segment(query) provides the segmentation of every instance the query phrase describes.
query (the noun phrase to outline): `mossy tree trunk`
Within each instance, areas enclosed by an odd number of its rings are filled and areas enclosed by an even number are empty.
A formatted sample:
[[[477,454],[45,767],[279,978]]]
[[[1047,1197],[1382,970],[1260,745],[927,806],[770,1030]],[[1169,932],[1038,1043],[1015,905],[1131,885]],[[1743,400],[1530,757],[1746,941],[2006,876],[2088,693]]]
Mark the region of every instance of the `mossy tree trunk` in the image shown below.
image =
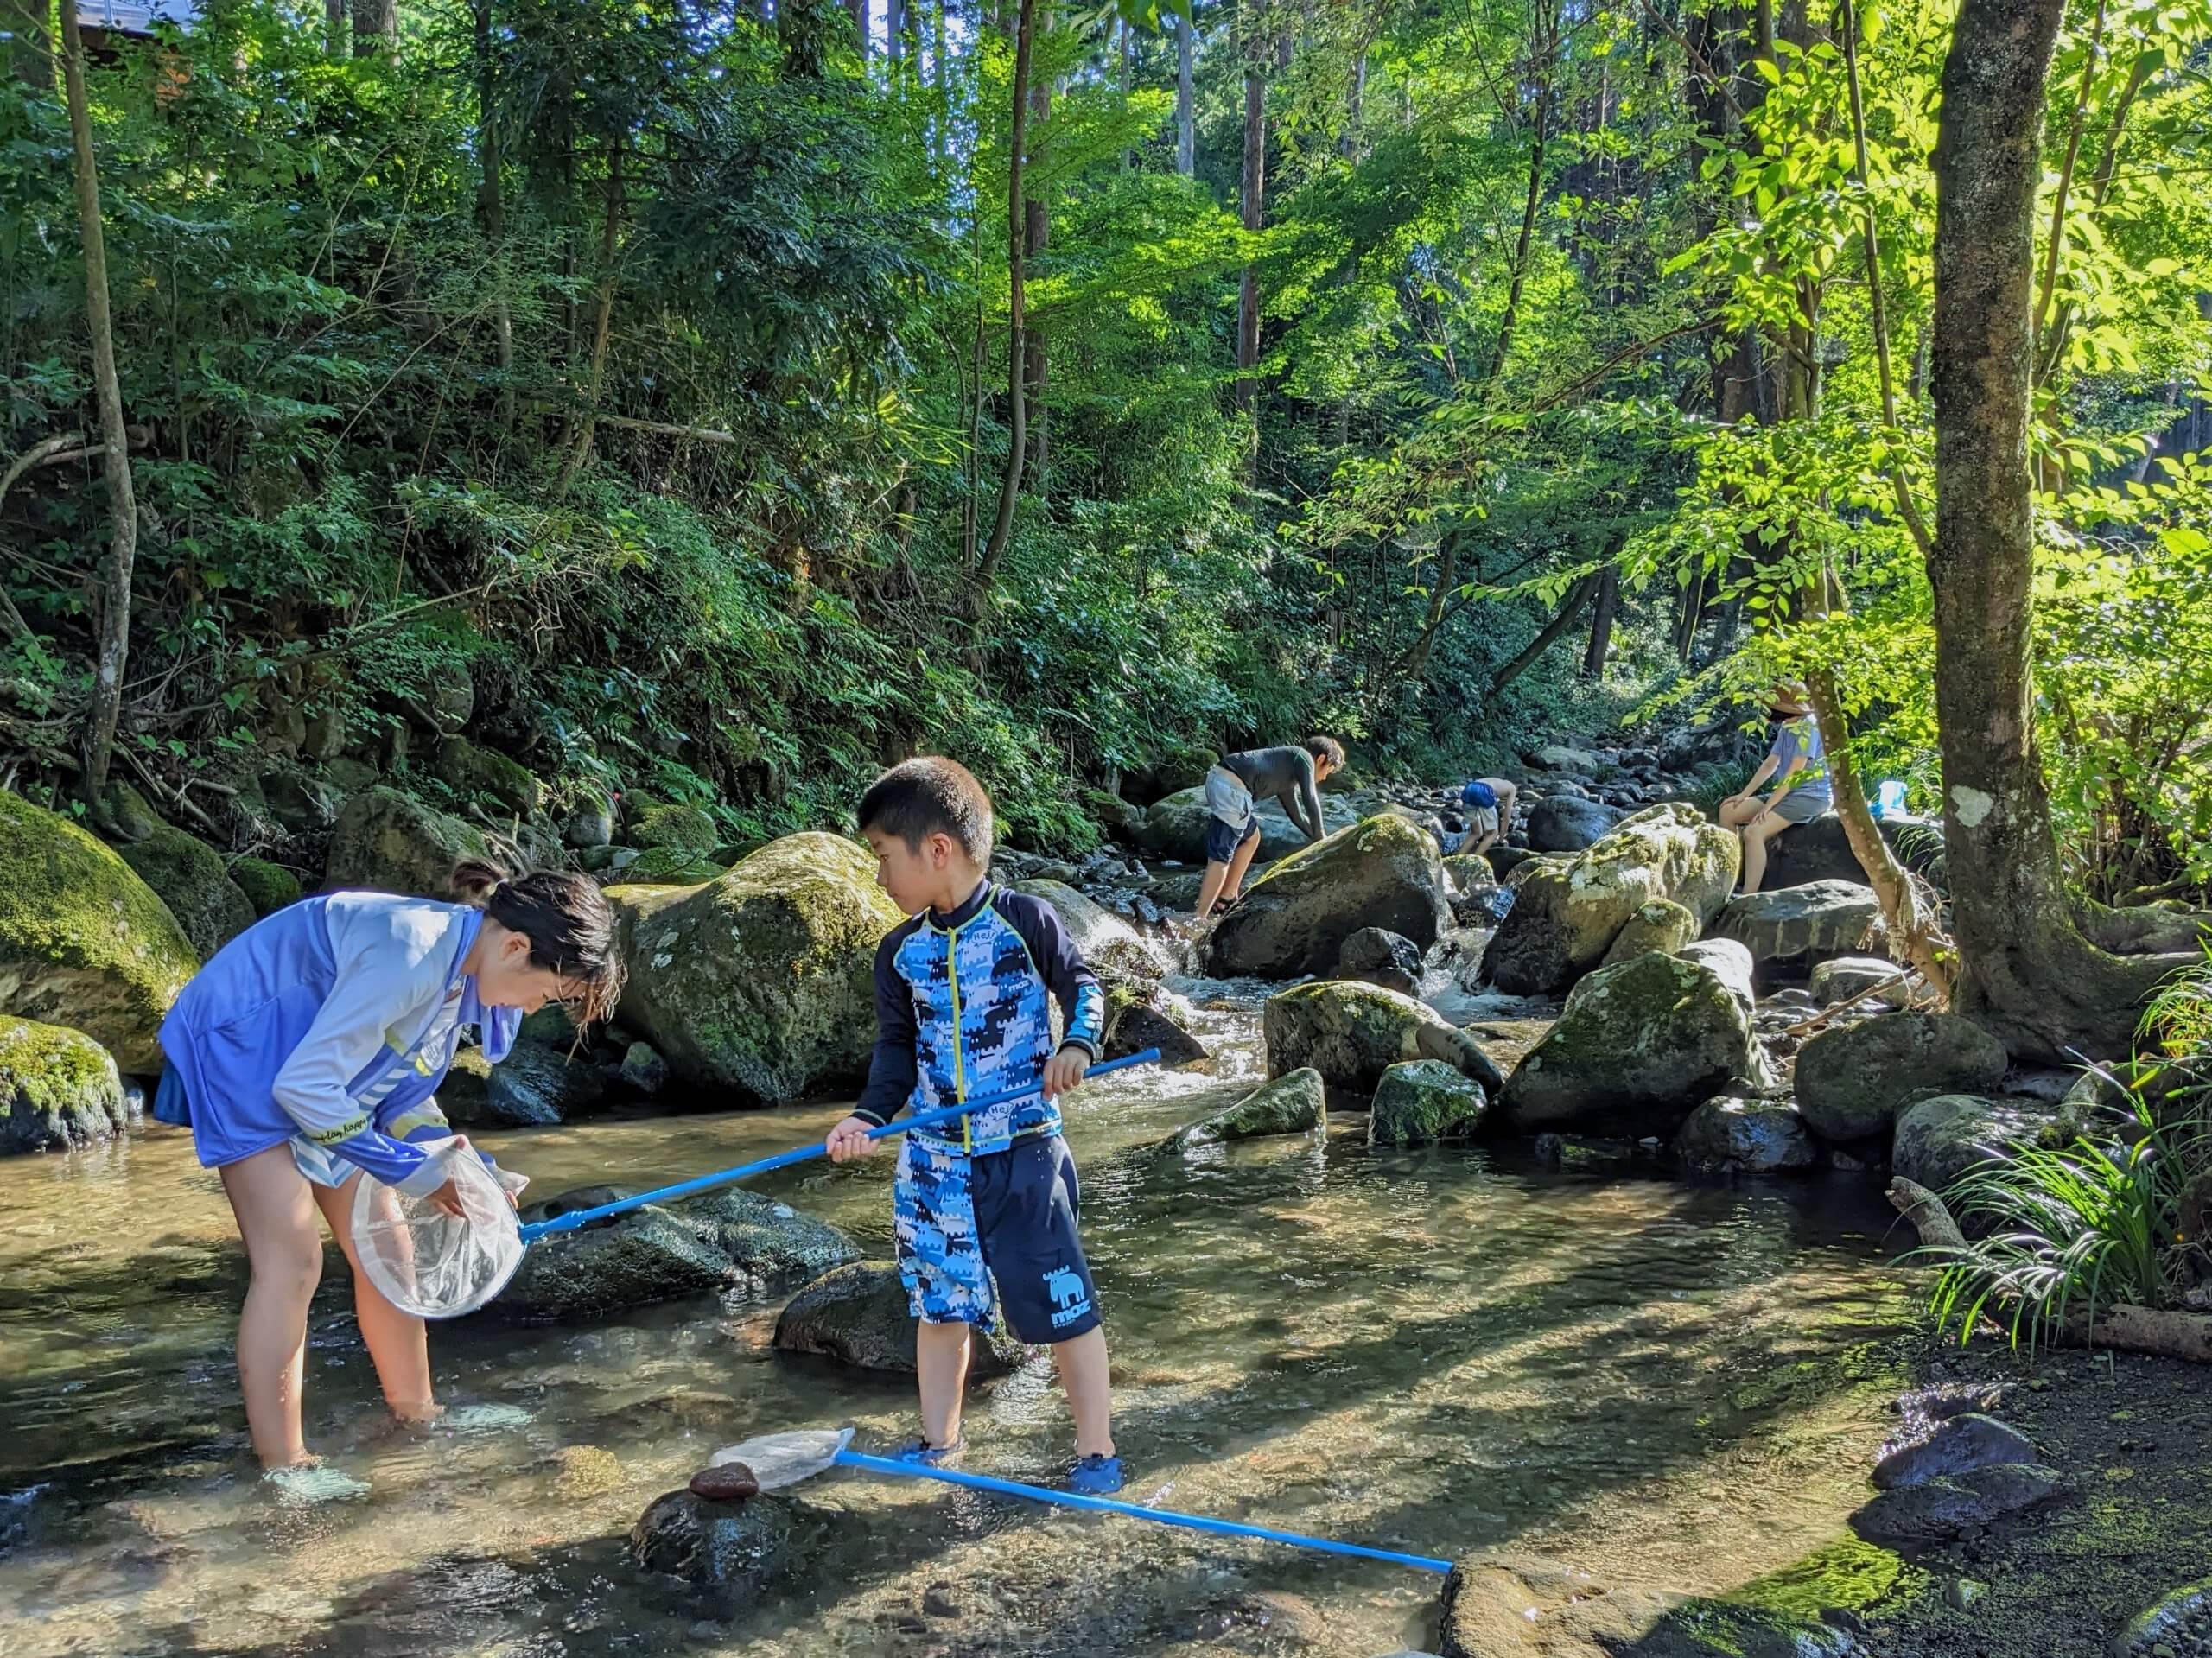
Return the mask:
[[[2031,670],[2033,516],[2027,438],[2033,365],[2031,293],[2045,82],[2064,0],[1964,0],[1942,73],[1942,114],[1935,162],[1937,193],[1932,391],[1936,418],[1937,524],[1928,562],[1936,623],[1936,679],[1954,934],[1961,956],[1957,1005],[2018,1056],[2063,1059],[2075,1051],[2107,1058],[2128,1049],[2143,997],[2182,956],[2118,957],[2098,949],[2079,930],[2065,889],[2039,753]]]

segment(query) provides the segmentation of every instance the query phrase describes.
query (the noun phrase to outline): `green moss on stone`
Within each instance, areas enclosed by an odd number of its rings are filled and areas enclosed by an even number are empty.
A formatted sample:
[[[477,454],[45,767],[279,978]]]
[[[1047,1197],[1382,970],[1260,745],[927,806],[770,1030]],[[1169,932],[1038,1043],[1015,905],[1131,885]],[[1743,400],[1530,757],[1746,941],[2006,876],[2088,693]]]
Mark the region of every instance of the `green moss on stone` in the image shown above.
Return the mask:
[[[713,818],[701,808],[651,802],[633,809],[629,818],[628,843],[643,850],[664,849],[683,854],[687,861],[707,859],[721,838]]]
[[[479,747],[461,737],[453,736],[442,740],[437,753],[436,776],[462,796],[486,795],[511,810],[532,816],[544,807],[544,785],[526,767],[503,753]]]
[[[1482,1087],[1452,1066],[1435,1059],[1400,1063],[1387,1069],[1376,1086],[1370,1119],[1369,1144],[1380,1147],[1410,1147],[1471,1137],[1479,1127],[1489,1103]]]
[[[231,879],[245,895],[257,918],[271,914],[301,899],[302,883],[292,872],[268,861],[243,856],[232,861],[230,869]]]
[[[1841,1541],[1792,1566],[1733,1590],[1725,1598],[1731,1602],[1802,1617],[1818,1617],[1823,1610],[1835,1607],[1855,1612],[1885,1601],[1896,1591],[1911,1569],[1892,1551],[1853,1539]]]
[[[124,1093],[114,1061],[104,1047],[78,1031],[13,1017],[0,1018],[0,1153],[65,1148],[103,1140],[125,1130],[128,1121]]]
[[[331,835],[327,884],[332,887],[355,886],[440,899],[449,896],[451,868],[464,858],[486,856],[488,848],[483,836],[467,823],[432,809],[387,785],[371,788],[348,802]]]
[[[119,848],[120,857],[162,898],[202,959],[209,957],[254,921],[256,912],[245,894],[232,880],[222,855],[186,832],[163,823],[149,838]]]
[[[11,794],[0,794],[0,1010],[34,1020],[67,1021],[111,1051],[125,1070],[150,1074],[161,1064],[156,1036],[161,1020],[200,962],[168,907],[114,852],[71,822]]]

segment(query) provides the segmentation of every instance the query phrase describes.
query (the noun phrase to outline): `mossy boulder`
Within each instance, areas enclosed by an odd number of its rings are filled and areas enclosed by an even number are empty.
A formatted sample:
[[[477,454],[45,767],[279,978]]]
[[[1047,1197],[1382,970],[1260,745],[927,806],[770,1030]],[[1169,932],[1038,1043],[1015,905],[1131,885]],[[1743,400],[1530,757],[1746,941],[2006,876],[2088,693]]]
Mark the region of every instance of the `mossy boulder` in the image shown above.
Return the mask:
[[[1211,818],[1201,785],[1168,795],[1147,809],[1136,831],[1137,844],[1147,854],[1200,864],[1205,861],[1205,838]],[[1271,797],[1255,802],[1255,818],[1262,835],[1255,857],[1262,861],[1283,858],[1307,847],[1307,839],[1277,801]],[[1325,792],[1321,796],[1324,835],[1353,826],[1359,820],[1357,810],[1340,797]]]
[[[1596,971],[1576,985],[1551,1032],[1526,1055],[1506,1085],[1501,1101],[1503,1121],[1517,1133],[1558,1131],[1638,1137],[1671,1134],[1694,1108],[1738,1080],[1763,1086],[1768,1078],[1749,1015],[1738,994],[1712,967],[1677,956],[1651,953]]]
[[[543,784],[527,768],[506,755],[475,746],[461,735],[444,737],[436,752],[435,776],[463,797],[485,796],[512,811],[529,817],[537,815],[545,805],[545,792]]]
[[[1109,991],[1123,986],[1149,995],[1164,976],[1169,965],[1164,955],[1122,919],[1062,881],[1039,879],[1014,882],[1014,890],[1041,900],[1053,910],[1079,953]]]
[[[1401,1063],[1387,1069],[1375,1088],[1367,1141],[1372,1147],[1408,1147],[1471,1138],[1477,1133],[1489,1108],[1489,1098],[1482,1086],[1453,1066],[1440,1061],[1425,1059]]]
[[[778,1321],[772,1342],[779,1350],[824,1356],[855,1369],[908,1376],[917,1373],[917,1322],[897,1267],[887,1261],[861,1261],[836,1267],[806,1286],[786,1305]],[[1025,1361],[1027,1350],[1002,1320],[994,1331],[978,1332],[972,1349],[969,1382],[1006,1375]]]
[[[325,888],[362,887],[442,899],[450,896],[450,874],[454,865],[464,859],[486,856],[488,849],[483,836],[467,823],[429,807],[390,786],[378,785],[366,790],[346,803],[332,833],[326,873]]]
[[[627,883],[694,886],[720,879],[731,866],[701,858],[680,848],[664,847],[643,850],[622,872]]]
[[[664,849],[678,853],[692,860],[706,860],[721,838],[712,816],[699,807],[648,801],[633,805],[629,814],[626,844],[645,850]]]
[[[114,851],[69,821],[8,792],[0,794],[0,1012],[79,1030],[107,1049],[125,1073],[156,1074],[162,1066],[156,1035],[162,1020],[200,962],[169,908]]]
[[[1689,804],[1666,802],[1627,817],[1588,850],[1567,857],[1530,859],[1515,868],[1510,880],[1517,896],[1484,957],[1485,971],[1500,989],[1514,994],[1554,994],[1602,962],[1617,937],[1643,907],[1656,899],[1670,899],[1694,917],[1701,931],[1725,905],[1740,868],[1740,843],[1734,835],[1705,821]]]
[[[283,827],[295,834],[321,834],[334,829],[344,809],[348,791],[331,779],[294,761],[285,759],[261,772],[257,785],[269,811]]]
[[[230,877],[245,896],[257,918],[266,917],[298,901],[303,894],[300,880],[288,869],[264,860],[244,857],[234,860],[230,866]]]
[[[1382,928],[1401,935],[1423,951],[1436,943],[1451,919],[1440,859],[1433,838],[1402,816],[1385,813],[1366,819],[1280,861],[1246,891],[1242,902],[1219,922],[1207,943],[1209,969],[1220,975],[1282,979],[1333,971],[1347,939],[1364,928]]]
[[[1173,1150],[1255,1138],[1317,1134],[1323,1130],[1326,1113],[1325,1086],[1320,1073],[1311,1069],[1299,1069],[1266,1083],[1224,1110],[1215,1112],[1179,1130],[1166,1143]]]
[[[696,887],[625,886],[612,888],[629,976],[619,1013],[623,1026],[658,1049],[675,1077],[691,1084],[733,1092],[741,1102],[767,1105],[864,1080],[874,1036],[873,956],[883,937],[904,918],[875,882],[873,860],[858,844],[837,835],[812,832],[781,838],[747,857],[717,880]]]
[[[1980,1164],[2009,1156],[2021,1144],[2061,1144],[2072,1137],[2080,1122],[2058,1108],[2038,1102],[2016,1101],[1996,1102],[1970,1094],[1947,1094],[1923,1099],[1904,1108],[1897,1116],[1891,1143],[1891,1172],[1942,1196],[1964,1175]]]
[[[1315,1068],[1330,1085],[1361,1094],[1371,1093],[1387,1070],[1403,1061],[1427,1058],[1443,1061],[1494,1092],[1504,1079],[1474,1039],[1411,996],[1357,981],[1329,981],[1295,987],[1270,998],[1263,1007],[1262,1022],[1269,1074],[1281,1077],[1301,1067]]]
[[[68,1149],[106,1140],[127,1131],[130,1122],[125,1094],[112,1057],[105,1047],[78,1031],[14,1017],[0,1017],[0,1153]]]
[[[1686,908],[1670,899],[1658,898],[1639,907],[1630,918],[1608,949],[1600,964],[1606,967],[1649,953],[1672,954],[1697,940],[1700,930],[1699,919]]]
[[[1995,1037],[1963,1018],[1949,1014],[1893,1013],[1817,1033],[1806,1042],[1797,1056],[1794,1082],[1799,1109],[1814,1132],[1830,1142],[1847,1143],[1891,1134],[1899,1112],[1916,1094],[1981,1094],[1996,1086],[2008,1068],[2006,1052]]]
[[[124,842],[136,842],[149,839],[168,827],[165,820],[156,812],[138,790],[118,779],[109,782],[100,799],[105,817],[104,830]]]
[[[222,854],[184,831],[163,823],[146,838],[119,848],[120,856],[163,901],[202,960],[208,958],[257,918],[251,902],[233,880]]]

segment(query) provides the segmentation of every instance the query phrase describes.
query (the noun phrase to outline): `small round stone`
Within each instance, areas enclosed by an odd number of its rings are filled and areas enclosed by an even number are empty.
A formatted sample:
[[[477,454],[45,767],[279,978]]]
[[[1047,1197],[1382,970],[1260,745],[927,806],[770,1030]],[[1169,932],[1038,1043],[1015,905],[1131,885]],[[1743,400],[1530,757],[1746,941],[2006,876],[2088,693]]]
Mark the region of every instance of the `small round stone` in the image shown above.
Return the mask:
[[[742,1463],[734,1462],[702,1468],[690,1479],[689,1489],[695,1495],[705,1500],[722,1502],[742,1502],[759,1493],[760,1484],[753,1469]]]

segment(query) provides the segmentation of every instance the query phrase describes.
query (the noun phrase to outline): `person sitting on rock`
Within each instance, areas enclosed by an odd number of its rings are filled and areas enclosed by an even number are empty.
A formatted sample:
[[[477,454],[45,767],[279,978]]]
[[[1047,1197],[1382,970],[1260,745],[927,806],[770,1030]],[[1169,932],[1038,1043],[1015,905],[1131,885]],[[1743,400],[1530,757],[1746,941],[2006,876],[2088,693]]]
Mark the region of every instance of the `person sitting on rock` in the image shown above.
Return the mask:
[[[1741,892],[1747,895],[1759,892],[1765,871],[1769,842],[1791,825],[1805,823],[1831,810],[1832,797],[1821,734],[1802,685],[1783,683],[1770,689],[1768,718],[1773,735],[1769,752],[1742,791],[1725,798],[1719,806],[1719,822],[1740,833],[1743,846]],[[1777,779],[1773,792],[1762,800],[1755,792],[1770,778]]]
[[[1300,744],[1227,754],[1206,775],[1204,793],[1210,816],[1205,840],[1206,864],[1195,913],[1200,922],[1210,917],[1217,901],[1236,902],[1262,839],[1255,801],[1261,797],[1274,797],[1311,845],[1326,834],[1318,787],[1345,764],[1344,750],[1335,738],[1316,735]]]
[[[961,1416],[974,1325],[995,1326],[1001,1312],[1022,1341],[1051,1345],[1075,1422],[1077,1458],[1067,1480],[1075,1491],[1100,1496],[1120,1490],[1124,1477],[1113,1440],[1108,1351],[1094,1287],[1077,1233],[1080,1188],[1056,1100],[1079,1083],[1102,1046],[1106,999],[1051,905],[989,881],[994,816],[988,796],[970,772],[948,759],[924,756],[885,772],[860,802],[859,827],[878,856],[878,881],[909,918],[884,938],[874,960],[878,1032],[868,1083],[854,1110],[827,1135],[828,1154],[839,1164],[870,1154],[878,1143],[867,1136],[910,1105],[917,1115],[983,1094],[1032,1090],[960,1120],[959,1128],[904,1135],[893,1193],[897,1261],[915,1318],[922,1434],[902,1459],[934,1467],[962,1451]],[[1054,1043],[1049,1002],[1058,1003],[1065,1034]]]
[[[353,1267],[356,1317],[389,1407],[403,1422],[426,1423],[443,1413],[434,1401],[423,1322],[391,1304],[362,1273],[349,1220],[356,1182],[363,1174],[459,1217],[464,1210],[450,1168],[472,1148],[451,1130],[435,1098],[465,1030],[474,1027],[488,1059],[505,1058],[524,1016],[556,1000],[570,1004],[582,1023],[611,1012],[623,978],[613,914],[599,887],[585,877],[550,871],[518,875],[477,859],[453,871],[454,904],[361,891],[321,894],[275,912],[228,943],[184,988],[159,1032],[166,1064],[152,1110],[158,1121],[190,1128],[200,1165],[217,1168],[247,1251],[251,1270],[236,1352],[251,1444],[267,1471],[295,1497],[364,1495],[365,1485],[318,1465],[303,1445],[302,1392],[309,1304],[323,1267],[318,1210]]]
[[[1517,785],[1503,778],[1483,778],[1469,781],[1461,791],[1460,803],[1469,810],[1469,835],[1474,843],[1462,849],[1470,855],[1481,855],[1511,827],[1517,798]]]

